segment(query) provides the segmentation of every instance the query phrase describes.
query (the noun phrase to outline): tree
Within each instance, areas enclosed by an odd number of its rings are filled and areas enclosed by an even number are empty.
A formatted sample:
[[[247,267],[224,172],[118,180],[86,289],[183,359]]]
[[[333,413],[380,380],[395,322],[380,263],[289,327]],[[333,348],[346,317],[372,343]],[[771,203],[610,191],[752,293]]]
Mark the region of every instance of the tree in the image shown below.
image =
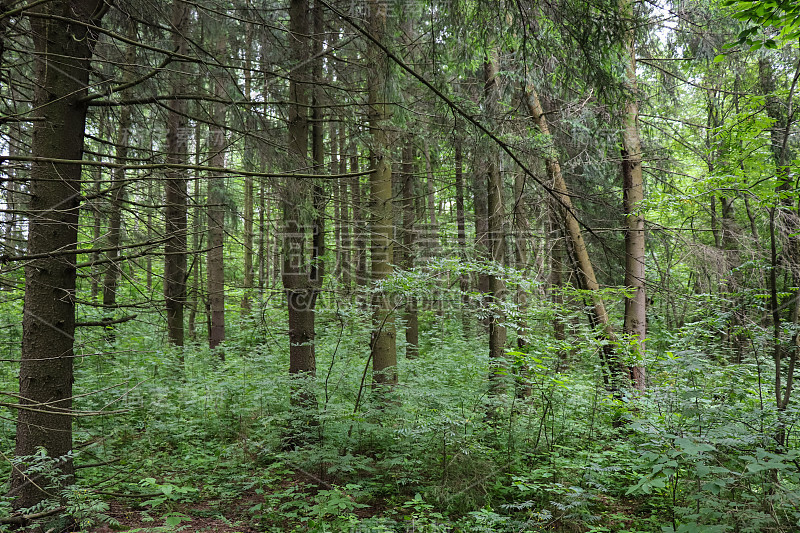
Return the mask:
[[[315,268],[313,262],[306,259],[308,223],[308,204],[313,201],[308,180],[291,177],[285,180],[282,194],[283,230],[284,234],[282,279],[287,298],[290,351],[289,358],[289,371],[292,378],[297,381],[292,396],[292,403],[305,411],[303,417],[304,421],[316,407],[316,398],[310,390],[308,381],[314,378],[316,370],[315,343],[315,319],[314,310],[319,288],[311,277]],[[291,164],[293,169],[302,169],[308,166],[308,156],[310,83],[311,31],[309,4],[307,0],[291,0],[289,8],[290,22],[291,57],[294,67],[289,78],[288,143]]]
[[[184,346],[184,310],[186,295],[186,283],[187,261],[186,253],[188,220],[187,209],[187,181],[186,172],[178,169],[168,169],[165,176],[165,220],[167,241],[164,250],[164,294],[167,313],[167,331],[170,342],[177,346]],[[189,131],[186,120],[187,106],[184,100],[174,99],[168,103],[166,150],[168,164],[186,164],[187,158]],[[171,18],[172,33],[171,40],[176,54],[186,55],[188,50],[187,34],[189,29],[190,11],[189,6],[181,0],[173,0]],[[170,80],[171,89],[174,95],[184,94],[186,90],[186,67],[184,63],[179,63]]]
[[[490,149],[487,170],[487,192],[488,242],[491,260],[493,264],[492,268],[497,269],[505,265],[505,243],[503,187],[502,175],[499,168],[499,157],[496,150]],[[506,329],[504,325],[505,315],[502,310],[505,287],[502,274],[492,273],[488,277],[489,329],[490,375],[494,388],[498,391],[502,390],[501,379],[503,373],[505,355]],[[487,115],[491,121],[496,117],[499,100],[499,87],[498,83],[499,63],[496,50],[491,50],[484,60],[484,87]]]
[[[631,296],[625,298],[624,333],[630,337],[633,357],[632,374],[634,386],[642,392],[646,387],[646,378],[643,364],[645,353],[646,323],[645,254],[645,225],[642,211],[644,198],[644,185],[642,169],[642,151],[639,137],[636,68],[634,31],[629,29],[625,44],[628,61],[625,73],[625,88],[627,92],[622,118],[622,165],[623,187],[623,210],[626,221],[625,244],[625,286],[633,292]],[[623,13],[628,16],[632,13],[633,7],[631,3],[627,3],[622,6]]]
[[[72,450],[73,349],[75,328],[76,254],[81,186],[83,146],[91,56],[98,35],[88,29],[99,26],[109,4],[93,0],[55,0],[35,7],[28,13],[34,50],[38,58],[33,67],[35,83],[33,107],[45,120],[34,122],[31,150],[35,160],[31,163],[28,244],[28,253],[36,258],[26,265],[22,350],[19,377],[19,399],[15,454],[19,458],[30,458],[42,446],[50,457],[58,459],[58,466],[69,484],[74,472],[72,459],[69,455]],[[17,508],[31,507],[46,498],[51,490],[57,491],[62,487],[49,487],[40,475],[29,472],[24,462],[13,470],[10,493]],[[71,163],[52,162],[47,159],[67,160]]]
[[[209,250],[207,256],[207,281],[210,319],[209,338],[209,347],[213,349],[219,346],[225,339],[225,271],[224,251],[226,194],[226,176],[212,171],[208,178],[208,238]],[[220,102],[227,97],[226,84],[227,73],[221,69],[215,71],[212,80],[214,97],[219,101],[212,104],[212,124],[209,130],[208,148],[211,165],[214,169],[225,168],[226,141],[225,131],[226,117],[226,105]],[[223,58],[227,49],[227,37],[221,28],[217,28],[216,55]],[[224,353],[220,351],[220,357],[224,360]]]
[[[592,300],[591,315],[593,324],[598,329],[603,341],[602,356],[607,373],[605,377],[606,384],[614,391],[619,392],[620,388],[626,386],[623,376],[627,374],[614,350],[616,338],[600,289],[582,232],[565,182],[561,171],[561,167],[553,148],[549,144],[550,130],[535,88],[529,83],[525,90],[525,100],[527,108],[541,134],[545,137],[546,146],[545,161],[548,176],[551,181],[557,203],[558,218],[563,221],[577,268],[581,288],[589,292]]]
[[[393,252],[393,231],[394,217],[392,199],[392,171],[387,133],[385,129],[388,116],[388,105],[386,101],[386,88],[388,73],[388,64],[382,50],[373,42],[367,44],[367,62],[371,67],[368,77],[368,118],[371,141],[370,154],[370,208],[371,212],[370,229],[371,277],[374,285],[372,298],[373,316],[371,347],[374,381],[379,384],[393,384],[397,382],[396,335],[394,321],[394,305],[387,292],[381,289],[381,284],[392,274]],[[369,0],[367,5],[369,32],[379,43],[385,39],[388,5],[382,0]]]

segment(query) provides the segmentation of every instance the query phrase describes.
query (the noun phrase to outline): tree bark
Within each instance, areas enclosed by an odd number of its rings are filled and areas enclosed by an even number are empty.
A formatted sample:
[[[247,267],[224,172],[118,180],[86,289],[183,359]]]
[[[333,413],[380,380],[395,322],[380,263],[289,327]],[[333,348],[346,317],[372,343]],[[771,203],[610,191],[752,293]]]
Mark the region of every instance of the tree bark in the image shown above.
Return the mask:
[[[456,207],[457,239],[459,256],[462,261],[466,261],[467,257],[466,248],[466,231],[464,197],[463,157],[462,137],[456,132],[454,141],[455,147],[454,159],[455,171]],[[469,279],[466,273],[462,273],[459,277],[459,282],[461,294],[461,310],[462,328],[464,335],[468,331],[469,325],[467,310],[469,299],[468,293],[469,289]],[[458,123],[454,131],[458,132]]]
[[[514,212],[513,216],[514,228],[514,238],[516,267],[527,279],[529,272],[529,228],[527,207],[524,196],[525,186],[525,174],[517,173],[514,177]],[[517,346],[522,350],[528,343],[528,332],[525,317],[528,305],[528,294],[522,286],[517,289],[517,305],[519,317],[517,321]]]
[[[622,164],[623,186],[623,210],[626,222],[625,243],[625,284],[627,289],[632,292],[631,296],[625,298],[625,307],[623,331],[631,342],[633,363],[631,369],[634,387],[640,391],[646,390],[646,377],[644,364],[646,331],[645,245],[645,226],[643,213],[644,189],[641,144],[639,136],[636,67],[634,34],[631,29],[626,38],[628,61],[626,68],[625,86],[628,92],[628,97],[624,105],[622,121]],[[622,10],[627,14],[632,13],[632,4],[626,0]]]
[[[505,293],[505,283],[501,275],[492,272],[488,277],[488,289],[487,298],[489,305],[489,351],[491,370],[490,375],[493,392],[498,393],[503,391],[502,377],[505,366],[505,345],[507,334],[504,324],[505,316],[502,310],[502,304]],[[488,155],[487,184],[488,243],[493,270],[503,266],[505,262],[505,242],[503,188],[502,176],[499,167],[499,157],[495,150],[491,150]],[[484,89],[489,123],[494,122],[499,100],[499,88],[497,79],[499,71],[499,67],[496,50],[484,62]]]
[[[414,147],[409,134],[406,139],[403,148],[402,179],[402,215],[403,243],[400,266],[408,271],[414,268],[415,242],[415,220],[414,197],[415,182],[414,165]],[[405,310],[406,336],[406,356],[410,358],[416,357],[419,352],[419,326],[416,296],[412,293],[407,296]]]
[[[286,178],[284,186],[282,202],[284,241],[282,279],[287,298],[290,351],[289,358],[289,372],[294,381],[291,402],[295,406],[304,410],[304,416],[308,416],[316,405],[316,398],[305,382],[315,376],[316,368],[314,338],[314,311],[318,289],[310,283],[306,252],[307,229],[302,219],[300,207],[310,198],[308,181],[297,178]],[[307,166],[309,129],[308,110],[310,98],[308,83],[310,79],[309,59],[312,55],[309,37],[311,30],[309,0],[291,0],[289,8],[290,24],[291,56],[294,67],[289,78],[290,105],[289,109],[288,140],[289,154],[294,168],[301,169]]]
[[[121,271],[118,261],[120,255],[122,207],[125,194],[125,170],[123,166],[113,170],[111,201],[111,208],[109,214],[108,240],[107,244],[110,249],[106,256],[109,262],[105,272],[103,286],[103,304],[110,310],[116,305],[118,284]],[[125,164],[128,156],[128,149],[131,124],[131,106],[124,106],[120,111],[119,128],[117,132],[115,162]],[[135,63],[135,46],[128,44],[125,56],[125,64],[129,66]],[[122,80],[123,83],[129,82],[134,78],[130,70],[125,73]],[[130,23],[128,34],[131,39],[135,34],[135,23]],[[130,96],[130,90],[123,91],[123,97]]]
[[[602,356],[604,365],[608,372],[607,385],[615,392],[626,386],[628,372],[619,360],[614,348],[616,337],[606,309],[582,233],[561,170],[560,164],[552,146],[546,156],[546,165],[547,173],[558,199],[559,218],[564,217],[566,232],[570,240],[579,278],[583,289],[591,292],[592,296],[591,322],[598,328],[603,341]],[[541,106],[538,95],[532,85],[526,86],[525,102],[528,110],[541,133],[546,137],[550,136],[549,127]]]
[[[254,243],[254,184],[252,175],[245,175],[244,180],[244,241],[243,245],[244,261],[244,293],[241,304],[243,313],[249,314],[251,310],[250,294],[253,289],[254,281],[253,253]],[[252,79],[252,65],[253,41],[252,36],[253,32],[252,23],[245,23],[244,78],[244,97],[246,101],[251,101]],[[252,170],[256,168],[255,161],[254,141],[251,135],[245,135],[243,161],[246,170]],[[248,113],[245,122],[247,131],[253,131],[255,127],[252,113]]]
[[[388,74],[387,61],[379,47],[371,42],[367,46],[367,62],[372,68],[368,75],[368,120],[372,144],[370,152],[371,171],[370,178],[371,238],[371,278],[376,287],[372,297],[373,315],[373,329],[371,343],[371,350],[373,362],[373,379],[376,384],[393,384],[397,382],[396,338],[392,300],[380,287],[380,283],[392,275],[393,243],[392,171],[390,162],[389,143],[385,127],[387,119],[386,86]],[[384,0],[368,0],[368,22],[371,34],[379,41],[384,41],[388,6]]]
[[[362,204],[361,180],[359,176],[352,177],[351,188],[351,200],[353,212],[353,237],[354,247],[353,252],[355,267],[355,275],[357,288],[366,285],[368,281],[367,271],[366,242],[367,235],[364,211]],[[358,149],[354,142],[350,159],[350,172],[353,173],[359,172],[359,164]]]
[[[339,180],[340,190],[340,227],[341,237],[340,235],[342,249],[341,256],[342,265],[341,270],[341,281],[346,293],[350,294],[351,278],[351,248],[352,244],[351,239],[351,228],[352,220],[349,214],[350,212],[348,206],[349,200],[349,192],[348,185],[350,182],[349,178],[344,180]],[[345,129],[340,127],[338,138],[339,142],[339,159],[338,172],[343,175],[347,170],[347,159],[345,153],[346,146],[345,141]]]
[[[76,254],[47,256],[51,251],[77,249],[78,234],[81,165],[33,161],[30,167],[30,192],[28,238],[28,253],[45,255],[26,264],[22,346],[19,379],[20,407],[18,411],[15,456],[32,456],[42,446],[50,457],[60,459],[58,464],[67,484],[71,482],[74,471],[72,459],[66,456],[72,451],[72,398],[75,316]],[[107,5],[96,0],[55,0],[31,8],[30,26],[36,59],[33,63],[34,88],[33,107],[44,120],[34,122],[31,150],[35,157],[74,160],[82,160],[87,105],[80,100],[87,95],[92,51],[96,36],[83,25],[70,19],[98,26]],[[49,496],[39,488],[58,492],[59,487],[47,488],[43,478],[21,466],[12,470],[10,494],[15,508],[32,507]]]
[[[211,174],[208,181],[208,242],[209,250],[207,256],[207,288],[210,314],[209,345],[211,349],[217,348],[225,339],[224,247],[225,223],[225,175]],[[225,164],[225,152],[226,146],[225,131],[226,111],[224,103],[214,103],[213,109],[212,125],[209,129],[209,147],[211,167],[223,168]],[[226,98],[225,83],[226,75],[220,71],[213,78],[215,96],[220,99]],[[216,49],[217,57],[224,57],[227,49],[227,36],[220,34],[217,38]],[[220,351],[219,355],[224,361],[224,352]]]
[[[177,346],[184,346],[184,311],[186,295],[186,278],[187,260],[186,256],[187,234],[187,179],[185,171],[171,170],[166,173],[165,190],[166,201],[165,211],[166,235],[169,240],[165,243],[164,270],[164,293],[167,316],[167,332],[170,343]],[[167,162],[173,164],[186,164],[187,152],[188,132],[186,116],[187,109],[186,102],[181,100],[173,100],[168,103],[169,111],[167,119]],[[177,53],[185,55],[188,49],[186,37],[190,19],[189,6],[180,0],[173,0],[171,22],[174,29],[172,36],[172,44]],[[179,63],[171,79],[172,91],[176,94],[185,93],[185,82],[187,75],[183,64]]]

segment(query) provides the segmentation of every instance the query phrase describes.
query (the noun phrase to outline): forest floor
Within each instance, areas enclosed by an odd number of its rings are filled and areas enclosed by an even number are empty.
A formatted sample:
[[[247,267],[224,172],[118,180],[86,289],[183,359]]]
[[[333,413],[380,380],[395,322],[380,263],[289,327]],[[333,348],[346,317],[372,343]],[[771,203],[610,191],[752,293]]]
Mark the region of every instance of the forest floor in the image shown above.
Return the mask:
[[[109,511],[105,513],[120,524],[112,526],[107,524],[89,530],[89,533],[109,533],[121,531],[126,531],[130,533],[162,533],[180,531],[203,533],[255,533],[260,530],[251,525],[244,522],[251,517],[247,512],[247,508],[253,503],[249,500],[243,499],[237,503],[230,506],[224,514],[216,510],[207,503],[200,503],[184,504],[173,511],[186,517],[179,525],[167,526],[165,517],[154,517],[145,510],[136,508],[130,504],[118,502],[111,502]]]

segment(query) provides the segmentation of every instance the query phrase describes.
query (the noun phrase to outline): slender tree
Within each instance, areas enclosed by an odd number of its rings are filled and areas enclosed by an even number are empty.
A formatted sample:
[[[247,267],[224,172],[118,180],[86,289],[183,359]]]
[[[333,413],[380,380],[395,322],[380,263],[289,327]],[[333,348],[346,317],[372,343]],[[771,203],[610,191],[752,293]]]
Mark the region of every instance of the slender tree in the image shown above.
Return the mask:
[[[186,172],[175,168],[169,168],[165,176],[165,193],[166,197],[165,216],[167,241],[165,245],[164,268],[164,292],[167,314],[167,331],[170,342],[177,346],[184,346],[184,309],[186,293],[187,245],[187,181]],[[187,106],[185,100],[173,99],[168,103],[166,160],[168,164],[185,164],[187,160],[189,130],[186,122]],[[180,0],[173,0],[171,17],[172,37],[172,45],[178,54],[186,55],[188,48],[187,34],[190,20],[190,10],[188,4]],[[176,95],[186,93],[186,67],[181,63],[174,70],[170,80],[171,90]]]
[[[389,73],[387,60],[378,46],[371,41],[367,45],[366,60],[371,69],[368,75],[368,116],[371,141],[370,160],[371,167],[370,180],[370,208],[371,212],[370,229],[371,277],[375,286],[372,299],[373,313],[373,329],[371,343],[371,352],[373,363],[373,380],[380,384],[392,384],[397,382],[396,338],[393,301],[379,285],[392,274],[394,217],[392,199],[392,171],[386,124],[388,113],[386,98],[386,86]],[[369,0],[367,5],[369,31],[380,43],[385,39],[388,4],[383,0]]]
[[[208,181],[208,228],[207,281],[210,319],[209,338],[209,347],[213,349],[219,346],[225,339],[225,271],[224,256],[226,181],[225,175],[211,172]],[[212,104],[212,119],[213,125],[209,130],[208,148],[210,155],[210,162],[213,169],[225,167],[226,139],[225,133],[226,115],[225,104],[218,101],[223,101],[227,95],[225,87],[227,74],[222,70],[217,70],[214,74],[212,82],[214,95],[218,102]],[[227,37],[222,31],[218,31],[216,46],[217,57],[224,57],[227,49]],[[220,357],[224,359],[224,353],[220,351]]]
[[[642,167],[642,153],[638,123],[638,95],[637,86],[634,29],[627,31],[626,40],[627,63],[625,74],[625,85],[627,96],[624,106],[622,120],[622,164],[623,186],[623,210],[626,221],[625,244],[625,285],[633,293],[625,299],[624,333],[631,338],[633,351],[632,377],[635,388],[641,391],[646,389],[646,378],[644,365],[646,328],[645,249],[645,225],[643,212],[644,186]],[[625,1],[622,7],[623,13],[629,17],[633,10],[633,3]]]

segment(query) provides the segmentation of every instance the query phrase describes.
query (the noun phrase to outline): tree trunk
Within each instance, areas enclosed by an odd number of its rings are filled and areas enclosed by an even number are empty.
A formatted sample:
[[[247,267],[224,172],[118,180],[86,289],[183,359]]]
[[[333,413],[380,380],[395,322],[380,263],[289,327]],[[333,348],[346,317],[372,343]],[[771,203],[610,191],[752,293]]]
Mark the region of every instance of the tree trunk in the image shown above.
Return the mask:
[[[488,192],[486,168],[483,164],[475,164],[473,167],[473,198],[475,222],[475,246],[477,258],[481,261],[489,261],[489,256],[488,235],[489,231],[488,224]],[[483,272],[478,272],[478,291],[484,295],[489,292],[489,277]]]
[[[111,208],[109,214],[108,240],[107,244],[110,249],[107,253],[108,264],[105,273],[103,287],[103,303],[110,312],[117,303],[117,291],[121,270],[119,263],[121,236],[122,205],[125,194],[125,168],[121,167],[113,170],[111,201]],[[125,164],[128,156],[128,148],[131,124],[131,106],[124,106],[120,111],[119,128],[117,132],[116,143],[115,164]],[[131,66],[135,61],[135,47],[128,43],[125,58],[125,64]],[[130,82],[133,77],[132,71],[128,70],[123,77],[123,83]],[[129,38],[135,37],[135,24],[131,22],[128,34]],[[130,96],[130,91],[126,90],[121,93],[123,98]],[[107,325],[106,329],[114,327]]]
[[[190,309],[187,326],[189,337],[192,341],[196,340],[196,319],[200,304],[203,300],[201,284],[202,274],[202,262],[203,258],[199,251],[201,244],[202,229],[199,199],[202,198],[201,183],[200,179],[195,179],[193,187],[193,196],[195,203],[193,210],[191,231],[192,239],[192,262],[191,273],[188,292],[191,296],[189,303]],[[198,128],[195,132],[195,141],[198,146],[200,137]],[[199,145],[196,151],[196,157],[200,155]]]
[[[177,346],[184,346],[184,305],[186,297],[186,278],[187,260],[186,256],[187,234],[187,180],[185,171],[174,169],[166,171],[165,194],[166,198],[165,217],[167,241],[165,245],[164,270],[164,292],[167,316],[167,329],[169,342]],[[188,128],[185,116],[187,109],[186,102],[181,100],[172,100],[167,104],[170,110],[167,119],[167,164],[185,164],[187,156]],[[185,55],[188,49],[186,37],[190,18],[189,5],[179,0],[173,0],[172,13],[172,24],[175,29],[172,35],[172,44],[177,53]],[[187,76],[183,63],[178,63],[171,81],[173,94],[185,93],[185,81]]]
[[[403,243],[400,266],[408,271],[414,268],[415,231],[414,186],[415,182],[414,165],[414,149],[410,135],[406,139],[403,147],[402,190],[402,217]],[[406,356],[412,358],[417,356],[419,352],[419,328],[416,296],[412,293],[407,296],[405,312],[406,332]]]
[[[75,319],[76,254],[48,256],[49,252],[77,249],[82,165],[33,161],[30,166],[30,192],[28,236],[28,253],[44,257],[26,262],[22,346],[19,374],[19,405],[17,421],[15,456],[33,456],[41,446],[51,458],[60,458],[58,465],[67,485],[71,483],[74,471],[72,459],[68,455],[72,450],[72,397]],[[80,161],[83,156],[83,144],[87,107],[81,99],[87,95],[94,37],[81,22],[98,26],[108,4],[94,0],[53,0],[31,8],[31,35],[37,60],[32,64],[34,80],[33,108],[44,120],[34,122],[31,149],[33,157]],[[12,470],[10,494],[15,508],[28,508],[49,497],[47,492],[59,494],[59,487],[49,487],[42,477],[21,466]]]
[[[493,392],[498,393],[503,392],[502,378],[505,366],[505,345],[507,334],[504,324],[505,318],[502,307],[505,290],[505,283],[501,275],[492,272],[488,277],[489,284],[487,298],[489,305],[489,352],[491,369],[490,374]],[[487,184],[488,243],[493,269],[501,268],[505,262],[505,247],[503,182],[499,167],[499,158],[496,150],[491,150],[488,157]],[[484,62],[484,89],[488,119],[491,124],[495,119],[499,98],[498,74],[499,68],[496,50]]]
[[[454,162],[455,166],[456,212],[457,234],[457,240],[460,259],[465,262],[467,258],[466,249],[466,235],[464,193],[463,166],[463,158],[462,139],[460,135],[456,132],[454,142],[455,146]],[[462,307],[461,311],[462,329],[465,335],[469,326],[467,311],[469,300],[468,292],[469,290],[469,282],[467,274],[462,273],[459,278],[459,282],[461,294],[461,303]],[[458,133],[458,123],[455,129]]]
[[[564,254],[565,246],[562,226],[563,218],[557,215],[563,211],[553,198],[550,198],[548,214],[550,262],[550,270],[548,284],[550,295],[550,300],[554,308],[553,327],[554,338],[558,341],[566,340],[566,330],[564,320],[561,315],[563,303],[563,286]],[[559,349],[559,370],[565,369],[567,362],[566,358],[568,351],[564,349]]]
[[[607,369],[609,378],[607,382],[611,389],[616,392],[627,385],[627,371],[620,361],[613,347],[616,342],[616,337],[610,322],[584,239],[568,192],[554,148],[551,146],[546,157],[547,172],[558,201],[559,213],[565,220],[566,231],[570,241],[582,288],[591,292],[593,305],[590,317],[592,324],[599,329],[604,341],[602,353],[603,363]],[[550,136],[549,127],[541,106],[538,95],[530,83],[526,88],[525,102],[529,111],[541,133],[546,137]]]
[[[342,224],[342,190],[343,180],[333,180],[332,187],[333,191],[333,214],[334,236],[335,262],[333,276],[333,280],[341,284],[344,270],[343,259]],[[339,132],[335,124],[331,123],[330,130],[331,154],[329,165],[329,170],[330,174],[334,174],[338,172],[339,168],[339,142],[338,138]]]
[[[226,175],[222,174],[211,174],[208,181],[208,225],[207,284],[210,317],[209,346],[213,350],[225,340],[225,303],[224,280],[225,190]],[[209,141],[210,163],[212,167],[221,168],[225,166],[225,150],[226,146],[225,131],[226,111],[224,103],[214,103],[213,108],[212,124],[209,129]],[[219,99],[227,98],[225,87],[226,74],[218,71],[213,80],[215,97]],[[216,49],[217,57],[224,57],[227,49],[227,36],[220,34],[217,38]],[[224,352],[220,351],[219,355],[224,361]]]
[[[102,229],[101,228],[103,215],[101,207],[101,198],[100,198],[102,175],[102,171],[101,167],[97,167],[93,169],[94,181],[94,191],[95,197],[91,202],[91,206],[93,217],[93,243],[97,243],[101,242]],[[100,266],[96,264],[100,261],[101,252],[97,251],[92,253],[91,258],[93,265],[91,269],[91,283],[90,290],[91,300],[95,303],[99,294]],[[12,178],[9,184],[9,208],[16,211],[15,198],[17,185],[16,180]],[[14,228],[16,215],[12,214],[11,226],[9,228],[9,235],[12,239],[7,240],[9,249],[15,249],[11,232]],[[10,155],[15,155],[12,150],[13,143],[9,143],[9,151]]]
[[[524,196],[525,186],[525,174],[517,173],[514,178],[514,212],[513,216],[514,228],[515,260],[517,270],[523,272],[523,276],[527,278],[529,274],[529,228],[527,207]],[[521,349],[528,345],[526,317],[528,302],[528,294],[522,286],[517,289],[517,304],[519,317],[517,321],[517,346]]]
[[[243,314],[249,314],[251,310],[250,296],[254,283],[253,253],[254,241],[253,225],[254,221],[254,185],[252,175],[247,175],[244,179],[244,268],[244,293],[241,304]],[[252,36],[253,30],[251,23],[245,23],[245,46],[244,55],[245,59],[244,82],[244,97],[246,101],[251,101],[252,77],[252,64],[253,42]],[[252,136],[246,135],[244,141],[244,147],[243,162],[246,170],[254,170],[256,166],[254,161],[255,153]],[[253,131],[255,127],[252,113],[248,113],[245,122],[247,132]]]
[[[371,350],[373,362],[373,379],[376,384],[393,384],[397,382],[394,313],[392,301],[388,294],[378,288],[379,284],[392,274],[393,248],[392,174],[388,136],[384,128],[387,120],[386,85],[389,74],[383,52],[371,41],[367,46],[367,64],[373,68],[368,74],[368,118],[372,144],[370,154],[371,170],[370,178],[371,238],[371,278],[376,287],[372,297],[373,315],[373,329],[371,343]],[[368,0],[368,21],[371,34],[379,41],[384,41],[388,6],[383,0]]]
[[[351,235],[350,228],[352,221],[349,215],[348,202],[349,197],[348,192],[348,187],[349,179],[339,180],[340,192],[340,219],[341,245],[342,249],[341,256],[342,265],[340,270],[341,272],[341,281],[346,293],[350,294],[351,276]],[[347,161],[345,153],[345,129],[340,127],[338,136],[339,144],[339,160],[338,171],[341,175],[347,172]]]
[[[644,364],[645,354],[646,320],[645,259],[645,231],[644,216],[641,211],[644,198],[644,189],[641,146],[638,125],[638,108],[634,33],[631,29],[626,38],[628,61],[626,70],[625,85],[630,94],[624,106],[622,121],[622,164],[623,186],[623,210],[626,221],[625,244],[625,284],[627,289],[632,292],[631,296],[625,298],[624,333],[630,340],[633,364],[631,368],[634,387],[643,392],[646,387],[646,377]],[[622,9],[627,16],[632,13],[632,4],[626,0]]]
[[[439,232],[438,223],[436,215],[436,208],[434,175],[431,155],[427,143],[423,142],[423,154],[425,158],[426,178],[426,200],[427,221],[425,235],[425,245],[426,257],[430,258],[437,257],[439,250]]]
[[[294,406],[303,409],[303,416],[307,417],[316,406],[316,398],[306,382],[314,377],[316,370],[314,336],[314,308],[318,290],[309,283],[308,264],[305,259],[307,229],[302,221],[300,207],[310,199],[309,185],[305,179],[289,178],[285,182],[282,199],[284,239],[282,279],[287,297],[290,352],[289,357],[289,372],[294,381],[291,401]],[[291,0],[289,9],[291,40],[291,56],[294,67],[291,72],[289,82],[290,99],[292,103],[289,107],[288,142],[289,154],[294,168],[301,169],[307,167],[309,127],[308,114],[310,69],[308,64],[311,53],[309,38],[311,28],[309,21],[310,12],[307,0]],[[298,439],[300,435],[292,434],[291,439]]]
[[[353,214],[354,246],[353,252],[354,256],[356,284],[359,287],[366,285],[368,281],[366,262],[367,257],[365,252],[367,244],[366,240],[367,234],[364,211],[362,208],[361,189],[361,180],[359,176],[353,176],[351,186],[351,193]],[[359,164],[358,149],[354,142],[350,162],[350,169],[351,173],[355,173],[359,172]]]

